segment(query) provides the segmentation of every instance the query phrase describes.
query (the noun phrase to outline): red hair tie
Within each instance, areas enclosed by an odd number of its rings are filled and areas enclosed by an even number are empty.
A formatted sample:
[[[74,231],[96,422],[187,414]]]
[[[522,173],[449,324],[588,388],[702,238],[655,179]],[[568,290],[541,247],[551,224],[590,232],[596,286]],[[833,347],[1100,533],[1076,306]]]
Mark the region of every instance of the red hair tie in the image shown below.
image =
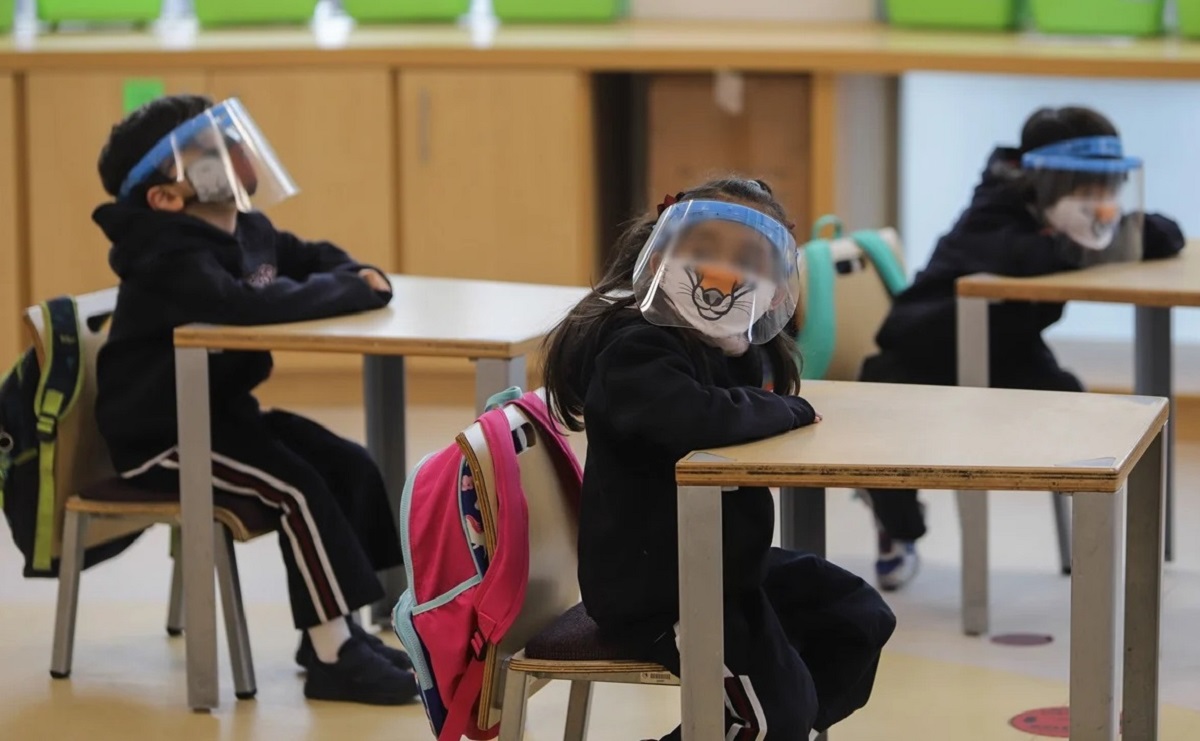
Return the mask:
[[[669,194],[665,196],[663,201],[657,207],[657,212],[660,217],[666,209],[680,201],[679,195],[673,196]]]

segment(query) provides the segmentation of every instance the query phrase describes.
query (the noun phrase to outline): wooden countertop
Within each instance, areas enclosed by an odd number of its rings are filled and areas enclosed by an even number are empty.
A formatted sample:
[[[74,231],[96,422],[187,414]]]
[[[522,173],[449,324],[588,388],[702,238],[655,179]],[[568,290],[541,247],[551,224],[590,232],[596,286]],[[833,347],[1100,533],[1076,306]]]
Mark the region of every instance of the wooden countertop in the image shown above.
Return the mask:
[[[1194,241],[1175,259],[1105,265],[1087,269],[1028,278],[1016,278],[986,275],[969,276],[956,281],[958,296],[1002,300],[1042,301],[1053,302],[1080,301],[1127,304],[1152,307],[1200,307],[1200,241]]]
[[[588,292],[581,288],[391,275],[395,295],[389,307],[376,311],[322,320],[284,324],[243,327],[194,325],[175,329],[175,347],[219,349],[321,352],[407,356],[511,359],[536,350],[546,333]]]
[[[186,48],[170,48],[151,33],[105,32],[47,34],[22,49],[11,35],[0,37],[0,71],[74,69],[163,70],[185,68],[332,66],[551,67],[606,71],[647,71],[735,69],[765,71],[871,73],[895,74],[911,70],[930,70],[1132,78],[1200,78],[1200,43],[1174,39],[1127,40],[1045,37],[1034,34],[929,32],[894,29],[883,24],[863,24],[668,22],[643,20],[590,26],[502,26],[486,46],[476,43],[468,31],[451,25],[363,26],[354,30],[343,45],[321,49],[307,28],[203,31]]]
[[[693,453],[676,466],[677,481],[682,485],[707,486],[753,485],[1101,492],[1116,492],[1168,417],[1167,401],[1159,398],[1053,392],[832,382],[806,382],[802,393],[825,418],[819,424],[764,441],[734,447]]]

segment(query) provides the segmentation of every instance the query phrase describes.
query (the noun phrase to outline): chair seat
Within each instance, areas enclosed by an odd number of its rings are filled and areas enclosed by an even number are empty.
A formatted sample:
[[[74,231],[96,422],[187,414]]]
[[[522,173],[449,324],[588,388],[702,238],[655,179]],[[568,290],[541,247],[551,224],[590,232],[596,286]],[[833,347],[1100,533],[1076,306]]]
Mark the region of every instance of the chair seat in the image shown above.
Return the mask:
[[[112,478],[91,485],[67,501],[66,506],[68,510],[99,516],[141,517],[162,521],[178,520],[181,508],[179,493],[153,491],[131,485],[119,478]],[[244,542],[273,531],[278,527],[279,513],[255,500],[217,491],[214,497],[214,518],[229,529],[235,540]]]
[[[587,613],[581,602],[566,612],[530,641],[525,648],[523,657],[513,659],[510,668],[515,670],[539,673],[552,673],[556,671],[566,674],[581,672],[598,674],[613,673],[668,673],[661,665],[639,659],[633,650],[602,640],[599,628]]]

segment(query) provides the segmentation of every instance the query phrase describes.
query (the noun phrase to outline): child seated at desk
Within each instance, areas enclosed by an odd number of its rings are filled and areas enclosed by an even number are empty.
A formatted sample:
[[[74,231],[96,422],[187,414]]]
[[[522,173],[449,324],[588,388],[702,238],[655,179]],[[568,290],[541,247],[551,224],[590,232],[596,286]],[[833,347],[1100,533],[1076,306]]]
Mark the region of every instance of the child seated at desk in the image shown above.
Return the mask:
[[[676,462],[691,450],[754,441],[821,421],[811,405],[799,396],[799,373],[790,336],[780,332],[795,312],[799,289],[798,252],[782,207],[762,181],[724,178],[668,198],[658,211],[635,222],[619,241],[606,275],[549,337],[544,381],[557,414],[569,428],[588,432],[579,538],[579,578],[584,604],[606,638],[679,674]],[[876,591],[859,578],[815,556],[772,548],[775,506],[767,488],[747,487],[723,494],[724,629],[726,716],[722,737],[795,741],[842,720],[868,701],[882,648],[894,629],[894,616]],[[775,379],[774,392],[762,388],[767,366]]]
[[[237,99],[215,105],[204,97],[178,96],[154,100],[114,126],[97,164],[103,187],[116,201],[99,206],[92,217],[112,242],[109,261],[121,282],[108,340],[98,356],[97,421],[117,471],[132,485],[167,494],[180,491],[173,330],[190,323],[245,325],[314,319],[384,307],[391,298],[391,286],[380,271],[358,263],[328,242],[307,242],[275,229],[267,218],[250,207],[266,207],[295,193],[297,189]],[[252,392],[272,371],[272,356],[265,352],[228,351],[209,356],[214,487],[251,498],[278,512],[280,541],[296,628],[304,631],[295,661],[307,670],[305,693],[308,698],[390,705],[412,701],[417,690],[409,659],[348,619],[353,611],[384,597],[375,572],[401,564],[399,537],[380,473],[364,449],[297,415],[261,409]]]
[[[976,273],[1026,277],[1071,270],[1107,262],[1170,257],[1182,250],[1185,241],[1178,225],[1167,217],[1142,212],[1141,160],[1124,156],[1116,127],[1099,112],[1080,107],[1038,109],[1024,124],[1019,148],[997,148],[991,155],[968,208],[937,245],[928,265],[895,301],[876,338],[881,353],[865,360],[859,380],[876,382],[953,385],[957,382],[956,313],[955,280]],[[1080,380],[1060,366],[1040,334],[1064,315],[1063,303],[1004,302],[990,308],[990,382],[993,387],[1059,391],[1083,391]],[[898,589],[916,575],[918,563],[915,541],[927,532],[916,490],[870,492],[878,527],[879,551],[876,569],[879,585],[886,590]]]

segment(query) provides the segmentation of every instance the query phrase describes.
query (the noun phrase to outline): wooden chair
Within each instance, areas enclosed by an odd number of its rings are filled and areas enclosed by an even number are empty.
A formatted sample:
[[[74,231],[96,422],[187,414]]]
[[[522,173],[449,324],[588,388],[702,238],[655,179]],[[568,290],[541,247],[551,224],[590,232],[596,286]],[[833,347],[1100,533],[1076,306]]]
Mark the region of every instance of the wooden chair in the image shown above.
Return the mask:
[[[131,487],[115,474],[96,424],[94,409],[96,390],[95,360],[107,336],[104,324],[115,306],[115,288],[77,297],[81,359],[84,367],[84,384],[72,410],[58,427],[55,464],[56,506],[54,553],[59,559],[59,586],[51,667],[51,676],[66,679],[71,671],[80,578],[86,548],[144,530],[155,523],[175,524],[179,517],[178,495],[162,495]],[[214,529],[217,574],[220,585],[237,696],[243,699],[255,696],[256,689],[233,543],[247,540],[273,530],[277,520],[271,511],[249,500],[217,496],[215,518],[221,526]],[[180,559],[176,557],[167,622],[168,633],[175,636],[183,631],[182,610],[183,601]],[[25,321],[40,360],[44,359],[47,326],[39,306],[26,310]]]
[[[563,488],[547,446],[539,443],[535,428],[517,407],[509,406],[506,413],[515,438],[526,441],[518,456],[522,485],[528,502],[530,566],[527,594],[521,612],[499,647],[488,651],[483,691],[477,718],[480,727],[493,727],[500,722],[500,741],[514,741],[523,737],[526,700],[553,678],[573,682],[565,739],[585,738],[592,681],[670,684],[676,681],[662,666],[633,660],[618,650],[601,644],[596,627],[580,605],[577,573],[578,514]],[[496,512],[495,480],[488,446],[479,424],[472,425],[457,438],[472,470],[481,508]],[[484,543],[490,554],[495,543],[488,541]]]

